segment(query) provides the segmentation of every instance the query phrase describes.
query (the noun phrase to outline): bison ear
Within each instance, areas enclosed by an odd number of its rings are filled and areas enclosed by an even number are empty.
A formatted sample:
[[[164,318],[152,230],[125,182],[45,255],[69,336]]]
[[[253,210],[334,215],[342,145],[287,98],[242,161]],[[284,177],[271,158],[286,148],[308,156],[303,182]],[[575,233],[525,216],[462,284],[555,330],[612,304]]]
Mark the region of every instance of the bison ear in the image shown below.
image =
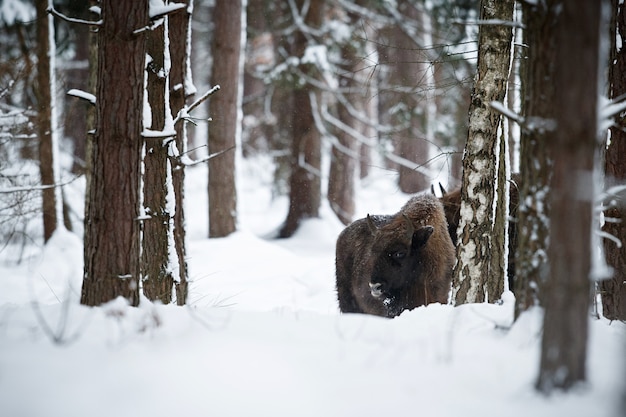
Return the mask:
[[[426,243],[434,231],[434,228],[431,226],[425,226],[418,229],[413,233],[411,246],[414,249],[418,248],[426,244]]]
[[[372,235],[376,234],[376,233],[378,229],[373,220],[370,216],[371,215],[367,214],[367,223],[370,231]]]

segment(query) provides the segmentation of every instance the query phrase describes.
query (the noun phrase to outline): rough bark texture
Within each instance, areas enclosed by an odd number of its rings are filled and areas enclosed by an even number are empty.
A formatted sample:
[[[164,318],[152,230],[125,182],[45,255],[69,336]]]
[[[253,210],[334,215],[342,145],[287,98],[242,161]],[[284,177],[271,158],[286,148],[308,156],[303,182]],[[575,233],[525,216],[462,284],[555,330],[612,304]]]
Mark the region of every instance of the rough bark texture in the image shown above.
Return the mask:
[[[385,63],[388,71],[381,76],[388,85],[379,91],[380,99],[379,108],[382,123],[393,126],[393,132],[389,135],[394,147],[394,154],[404,159],[408,164],[391,163],[390,167],[398,170],[398,186],[402,192],[411,193],[425,190],[429,187],[431,179],[415,168],[427,163],[429,156],[429,141],[434,139],[428,135],[428,105],[435,103],[434,99],[429,101],[428,92],[433,86],[429,71],[430,59],[419,47],[425,43],[422,32],[426,29],[424,19],[428,18],[424,11],[410,1],[400,1],[398,4],[399,12],[420,27],[415,33],[409,33],[410,25],[393,24],[382,31],[385,40],[377,45],[380,61]]]
[[[186,99],[192,94],[193,86],[187,83],[191,81],[190,74],[190,56],[189,33],[191,29],[191,14],[188,6],[184,11],[178,12],[170,15],[168,28],[169,32],[171,65],[170,74],[170,104],[172,117],[176,117],[178,113],[186,104]],[[172,160],[172,178],[175,201],[175,210],[173,222],[174,243],[178,260],[178,277],[175,281],[176,299],[178,305],[185,305],[188,292],[188,268],[186,256],[186,241],[184,199],[185,191],[184,187],[185,173],[184,165],[178,164],[178,160]],[[186,122],[182,121],[176,124],[176,145],[179,155],[184,155],[187,151],[187,135]],[[189,5],[190,0],[184,2]]]
[[[518,244],[516,253],[515,272],[516,316],[530,307],[541,303],[539,297],[546,272],[549,234],[549,206],[548,202],[550,177],[552,168],[549,146],[555,127],[553,121],[555,108],[554,103],[555,86],[554,79],[556,54],[555,27],[558,14],[555,1],[551,0],[534,4],[523,3],[524,24],[526,25],[525,36],[527,59],[522,61],[523,81],[523,112],[527,122],[522,128],[520,139],[520,170],[521,180],[519,184],[520,202],[518,213]]]
[[[600,283],[604,316],[612,320],[626,320],[626,216],[626,194],[623,190],[610,208],[605,211],[605,218],[613,220],[604,224],[603,231],[614,236],[620,241],[621,245],[609,239],[604,239],[604,248],[608,265],[614,269],[613,278]],[[626,94],[626,51],[623,47],[626,43],[626,12],[623,4],[613,1],[614,22],[611,38],[614,43],[617,35],[621,40],[621,46],[619,50],[613,45],[609,70],[610,98],[615,99]],[[625,112],[616,116],[615,124],[611,127],[610,134],[611,140],[606,152],[605,169],[608,187],[626,182],[626,121]]]
[[[220,152],[235,146],[239,120],[238,113],[240,74],[240,50],[242,15],[241,0],[216,0],[215,24],[212,51],[214,65],[211,76],[211,85],[221,85],[221,90],[210,99],[210,115],[213,121],[209,125],[209,134],[208,145],[210,153]],[[235,180],[235,151],[230,151],[210,160],[209,167],[208,193],[209,197],[209,237],[225,237],[236,230],[236,210],[237,200]]]
[[[171,215],[167,206],[168,190],[168,148],[167,141],[173,138],[154,138],[146,137],[145,142],[143,193],[143,202],[145,213],[148,217],[143,223],[142,256],[142,273],[143,293],[150,301],[159,301],[166,305],[172,301],[173,275],[170,267],[169,252],[171,225]],[[152,118],[149,128],[154,131],[164,131],[166,112],[170,111],[166,106],[165,97],[167,85],[167,70],[164,65],[165,52],[165,28],[169,21],[165,17],[165,22],[149,32],[147,42],[147,53],[151,58],[151,62],[147,66],[147,85],[146,90]]]
[[[321,141],[320,134],[315,125],[310,94],[317,94],[319,103],[319,92],[312,86],[307,83],[303,87],[296,86],[293,92],[292,127],[291,172],[289,181],[290,187],[290,203],[287,218],[278,234],[281,238],[293,236],[302,219],[318,217],[321,200],[321,180],[320,176],[321,160]],[[319,28],[323,18],[324,0],[312,0],[304,20],[305,25],[314,28]],[[304,33],[297,31],[294,36],[291,47],[291,56],[302,57],[307,46],[307,39]],[[312,64],[301,64],[299,69],[314,76],[317,71]],[[297,0],[297,9],[302,11],[305,1]]]
[[[554,160],[550,196],[550,242],[548,250],[549,273],[545,288],[545,306],[540,371],[537,383],[537,389],[547,394],[556,389],[568,389],[578,382],[585,380],[590,284],[592,209],[594,195],[593,188],[593,168],[597,134],[598,61],[599,29],[601,2],[573,2],[562,0],[555,30],[557,46],[555,77],[555,119],[558,127],[549,143]]]
[[[510,26],[502,25],[481,25],[479,35],[479,45],[478,68],[469,113],[469,131],[463,162],[461,217],[459,228],[459,237],[460,243],[457,248],[457,263],[455,267],[454,299],[457,304],[472,302],[483,302],[487,298],[492,301],[500,298],[501,294],[487,294],[486,283],[494,272],[490,270],[492,251],[494,243],[492,238],[494,218],[493,207],[496,173],[496,147],[498,139],[498,129],[501,115],[489,106],[491,101],[504,101],[509,73],[512,30]],[[481,20],[493,19],[507,21],[512,21],[514,1],[481,0]]]
[[[338,143],[332,147],[331,161],[328,186],[328,198],[331,208],[342,222],[347,225],[352,221],[355,209],[354,199],[356,171],[360,158],[359,151],[360,147],[356,135],[368,135],[368,126],[362,120],[366,115],[368,103],[366,96],[368,91],[365,67],[367,64],[359,58],[363,56],[366,45],[360,41],[361,33],[355,32],[341,47],[341,56],[343,64],[338,76],[340,91],[346,101],[338,103],[337,115],[339,120],[349,129],[338,129],[336,135]],[[352,24],[356,23],[357,16],[351,13],[349,17]]]
[[[52,17],[47,14],[48,0],[37,0],[36,4],[37,18],[36,32],[37,40],[37,82],[38,86],[36,90],[38,107],[37,112],[37,131],[39,142],[39,153],[41,185],[51,185],[55,183],[55,164],[54,160],[56,152],[54,148],[55,144],[53,137],[56,122],[53,119],[54,112],[52,107],[53,97],[54,74],[52,72],[50,55],[55,53],[54,45],[50,45],[50,37],[54,30],[51,21]],[[44,241],[48,241],[58,226],[61,219],[57,207],[59,194],[55,188],[42,189]]]
[[[84,277],[81,298],[81,304],[98,305],[120,296],[126,298],[133,306],[139,303],[140,252],[139,213],[142,114],[143,102],[145,58],[145,34],[134,35],[133,31],[148,24],[148,2],[123,2],[107,0],[101,2],[103,24],[99,27],[98,76],[97,90],[96,131],[92,146],[91,161],[92,177],[89,185],[85,216]]]

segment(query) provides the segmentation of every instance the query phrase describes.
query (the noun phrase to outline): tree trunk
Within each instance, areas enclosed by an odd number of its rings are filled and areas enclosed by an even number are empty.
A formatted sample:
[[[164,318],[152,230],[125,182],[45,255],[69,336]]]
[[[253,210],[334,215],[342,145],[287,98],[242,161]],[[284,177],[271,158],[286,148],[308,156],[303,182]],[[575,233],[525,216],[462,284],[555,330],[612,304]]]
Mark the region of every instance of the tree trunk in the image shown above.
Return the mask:
[[[316,96],[319,103],[319,90],[305,82],[305,86],[296,86],[293,92],[292,123],[292,137],[290,187],[290,203],[287,218],[279,233],[279,237],[284,238],[292,236],[299,226],[301,220],[318,216],[321,199],[321,180],[320,176],[321,162],[321,141],[320,134],[315,124],[310,96]],[[315,29],[320,27],[324,14],[324,0],[312,0],[304,20],[305,25]],[[307,46],[307,39],[304,33],[299,31],[294,34],[294,38],[291,48],[291,55],[299,58],[303,57]],[[312,76],[316,74],[315,64],[300,64],[300,70]],[[304,0],[297,0],[298,10],[303,10]]]
[[[169,33],[171,65],[170,74],[170,104],[172,117],[176,117],[179,111],[186,106],[186,99],[195,93],[195,88],[191,83],[190,63],[191,15],[187,6],[184,12],[178,12],[170,15],[168,29]],[[186,256],[186,243],[184,197],[185,193],[184,183],[185,179],[185,169],[179,160],[172,160],[172,178],[175,201],[175,210],[173,222],[174,241],[178,263],[178,277],[175,281],[176,299],[178,305],[185,305],[188,293],[188,268]],[[175,127],[176,131],[176,145],[179,156],[185,155],[187,151],[187,135],[186,122],[181,120]],[[184,0],[187,5],[194,0]]]
[[[168,176],[169,165],[168,156],[168,141],[172,139],[158,134],[157,137],[144,137],[145,144],[143,190],[143,202],[146,218],[143,222],[142,279],[144,295],[150,300],[167,304],[172,301],[173,277],[169,257],[171,225],[171,214],[167,203],[169,190],[167,185],[171,180]],[[170,52],[165,49],[166,33],[169,18],[165,17],[163,23],[149,32],[147,40],[147,53],[151,60],[147,66],[147,83],[146,90],[151,117],[150,131],[161,132],[166,128],[166,116],[171,118],[170,109],[166,107],[165,95],[169,94],[168,87],[168,68],[165,68],[165,57]]]
[[[496,147],[498,140],[498,129],[501,115],[489,106],[492,101],[503,102],[506,91],[506,84],[509,76],[512,29],[506,25],[481,25],[479,35],[478,71],[469,112],[469,131],[463,163],[461,214],[459,229],[459,244],[457,250],[457,261],[454,274],[454,297],[456,304],[487,301],[493,302],[501,298],[501,293],[489,293],[487,281],[504,278],[491,269],[491,260],[494,242],[492,236],[500,233],[504,234],[504,230],[495,231],[493,227],[494,221],[493,203],[495,186],[494,181],[497,177],[496,162],[497,158]],[[513,16],[514,1],[481,0],[481,20],[493,19],[503,21],[511,21]]]
[[[58,159],[57,127],[55,111],[55,89],[54,59],[56,52],[54,40],[54,28],[51,15],[46,12],[48,5],[48,0],[36,0],[37,20],[36,30],[37,38],[37,101],[38,105],[37,130],[39,141],[39,153],[41,185],[52,185],[58,182]],[[42,191],[44,241],[48,241],[63,219],[62,212],[62,199],[59,187],[50,187]]]
[[[626,283],[624,279],[626,275],[626,251],[624,247],[626,243],[626,193],[622,191],[619,196],[614,196],[615,204],[605,211],[605,219],[612,219],[604,224],[603,231],[612,235],[619,241],[621,245],[612,240],[604,239],[604,249],[608,265],[613,268],[613,278],[600,282],[600,290],[602,295],[603,315],[612,320],[626,320]],[[626,41],[626,15],[624,4],[613,0],[614,24],[612,28],[610,37],[613,43],[618,35],[622,45],[619,49],[613,44],[609,68],[610,98],[617,99],[626,93],[626,52],[623,46]],[[610,142],[606,151],[605,168],[608,188],[619,184],[623,185],[626,181],[626,119],[621,113],[610,130]]]
[[[601,2],[571,2],[562,0],[556,6],[559,13],[555,28],[557,51],[555,65],[555,98],[554,105],[557,128],[549,143],[554,162],[550,191],[550,241],[548,250],[549,272],[545,288],[545,309],[540,370],[536,388],[547,395],[555,389],[568,389],[578,382],[585,380],[586,345],[587,341],[590,285],[592,211],[594,195],[593,184],[593,168],[598,131],[597,118],[599,29]]]
[[[96,123],[96,130],[91,153],[91,167],[93,171],[89,185],[85,216],[84,261],[84,277],[81,298],[81,304],[99,305],[120,296],[124,297],[133,305],[139,304],[140,249],[139,206],[142,138],[141,139],[143,106],[145,59],[145,33],[133,34],[135,30],[148,24],[148,2],[124,2],[105,0],[101,2],[102,22],[98,32],[98,69]]]
[[[242,23],[242,7],[241,0],[216,0],[214,38],[212,52],[214,64],[211,77],[211,85],[220,85],[220,91],[210,99],[210,115],[213,120],[209,125],[209,153],[215,153],[235,147],[240,120],[238,115],[241,99],[239,88],[241,79],[240,50]],[[208,193],[209,197],[209,237],[224,237],[236,231],[237,207],[237,199],[235,179],[235,151],[230,151],[210,160],[209,167]]]
[[[548,201],[551,170],[551,158],[549,150],[549,144],[554,133],[553,119],[555,112],[554,100],[555,90],[554,76],[556,55],[555,25],[558,18],[558,2],[552,0],[535,4],[523,3],[523,16],[526,27],[524,43],[528,45],[527,52],[527,60],[522,60],[523,100],[523,114],[527,122],[522,128],[520,140],[520,171],[521,179],[518,185],[520,194],[517,224],[517,247],[515,255],[515,268],[514,289],[516,297],[516,316],[530,307],[541,303],[539,297],[545,276],[549,230],[549,206]]]

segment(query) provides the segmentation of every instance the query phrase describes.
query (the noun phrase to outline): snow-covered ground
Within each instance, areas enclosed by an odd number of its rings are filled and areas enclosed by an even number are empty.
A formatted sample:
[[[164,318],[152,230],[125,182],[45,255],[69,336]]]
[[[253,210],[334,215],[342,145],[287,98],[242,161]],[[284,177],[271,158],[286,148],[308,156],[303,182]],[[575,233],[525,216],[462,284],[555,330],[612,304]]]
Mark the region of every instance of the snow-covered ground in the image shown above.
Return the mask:
[[[144,300],[139,308],[130,308],[120,299],[96,309],[78,305],[82,271],[82,241],[70,232],[59,232],[45,248],[30,250],[35,254],[18,265],[8,259],[9,250],[0,253],[0,415],[9,417],[58,416],[68,417],[155,416],[400,416],[623,417],[618,408],[625,380],[624,348],[625,324],[590,319],[588,383],[571,393],[545,397],[534,392],[541,336],[541,310],[531,310],[512,325],[513,296],[506,296],[503,305],[427,306],[405,313],[393,320],[361,315],[339,315],[334,288],[334,243],[342,227],[325,204],[320,218],[305,222],[295,237],[279,241],[268,238],[286,217],[287,199],[272,198],[267,164],[249,164],[239,169],[239,231],[226,239],[207,239],[206,166],[188,169],[187,210],[189,266],[192,280],[188,307],[154,305]],[[394,213],[409,198],[396,190],[392,175],[381,172],[359,185],[357,215]]]

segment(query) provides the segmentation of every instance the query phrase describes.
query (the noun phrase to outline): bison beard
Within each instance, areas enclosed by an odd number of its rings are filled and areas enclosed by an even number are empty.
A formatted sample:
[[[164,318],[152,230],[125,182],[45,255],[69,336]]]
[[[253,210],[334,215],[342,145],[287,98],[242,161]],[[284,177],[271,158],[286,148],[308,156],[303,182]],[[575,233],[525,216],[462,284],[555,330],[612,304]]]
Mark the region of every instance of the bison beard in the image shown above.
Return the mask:
[[[447,303],[455,255],[442,205],[435,197],[426,194],[412,198],[397,214],[389,216],[371,216],[355,221],[340,234],[336,248],[336,283],[340,310],[345,313],[351,312],[371,314],[387,317],[394,317],[408,309],[435,302]]]

